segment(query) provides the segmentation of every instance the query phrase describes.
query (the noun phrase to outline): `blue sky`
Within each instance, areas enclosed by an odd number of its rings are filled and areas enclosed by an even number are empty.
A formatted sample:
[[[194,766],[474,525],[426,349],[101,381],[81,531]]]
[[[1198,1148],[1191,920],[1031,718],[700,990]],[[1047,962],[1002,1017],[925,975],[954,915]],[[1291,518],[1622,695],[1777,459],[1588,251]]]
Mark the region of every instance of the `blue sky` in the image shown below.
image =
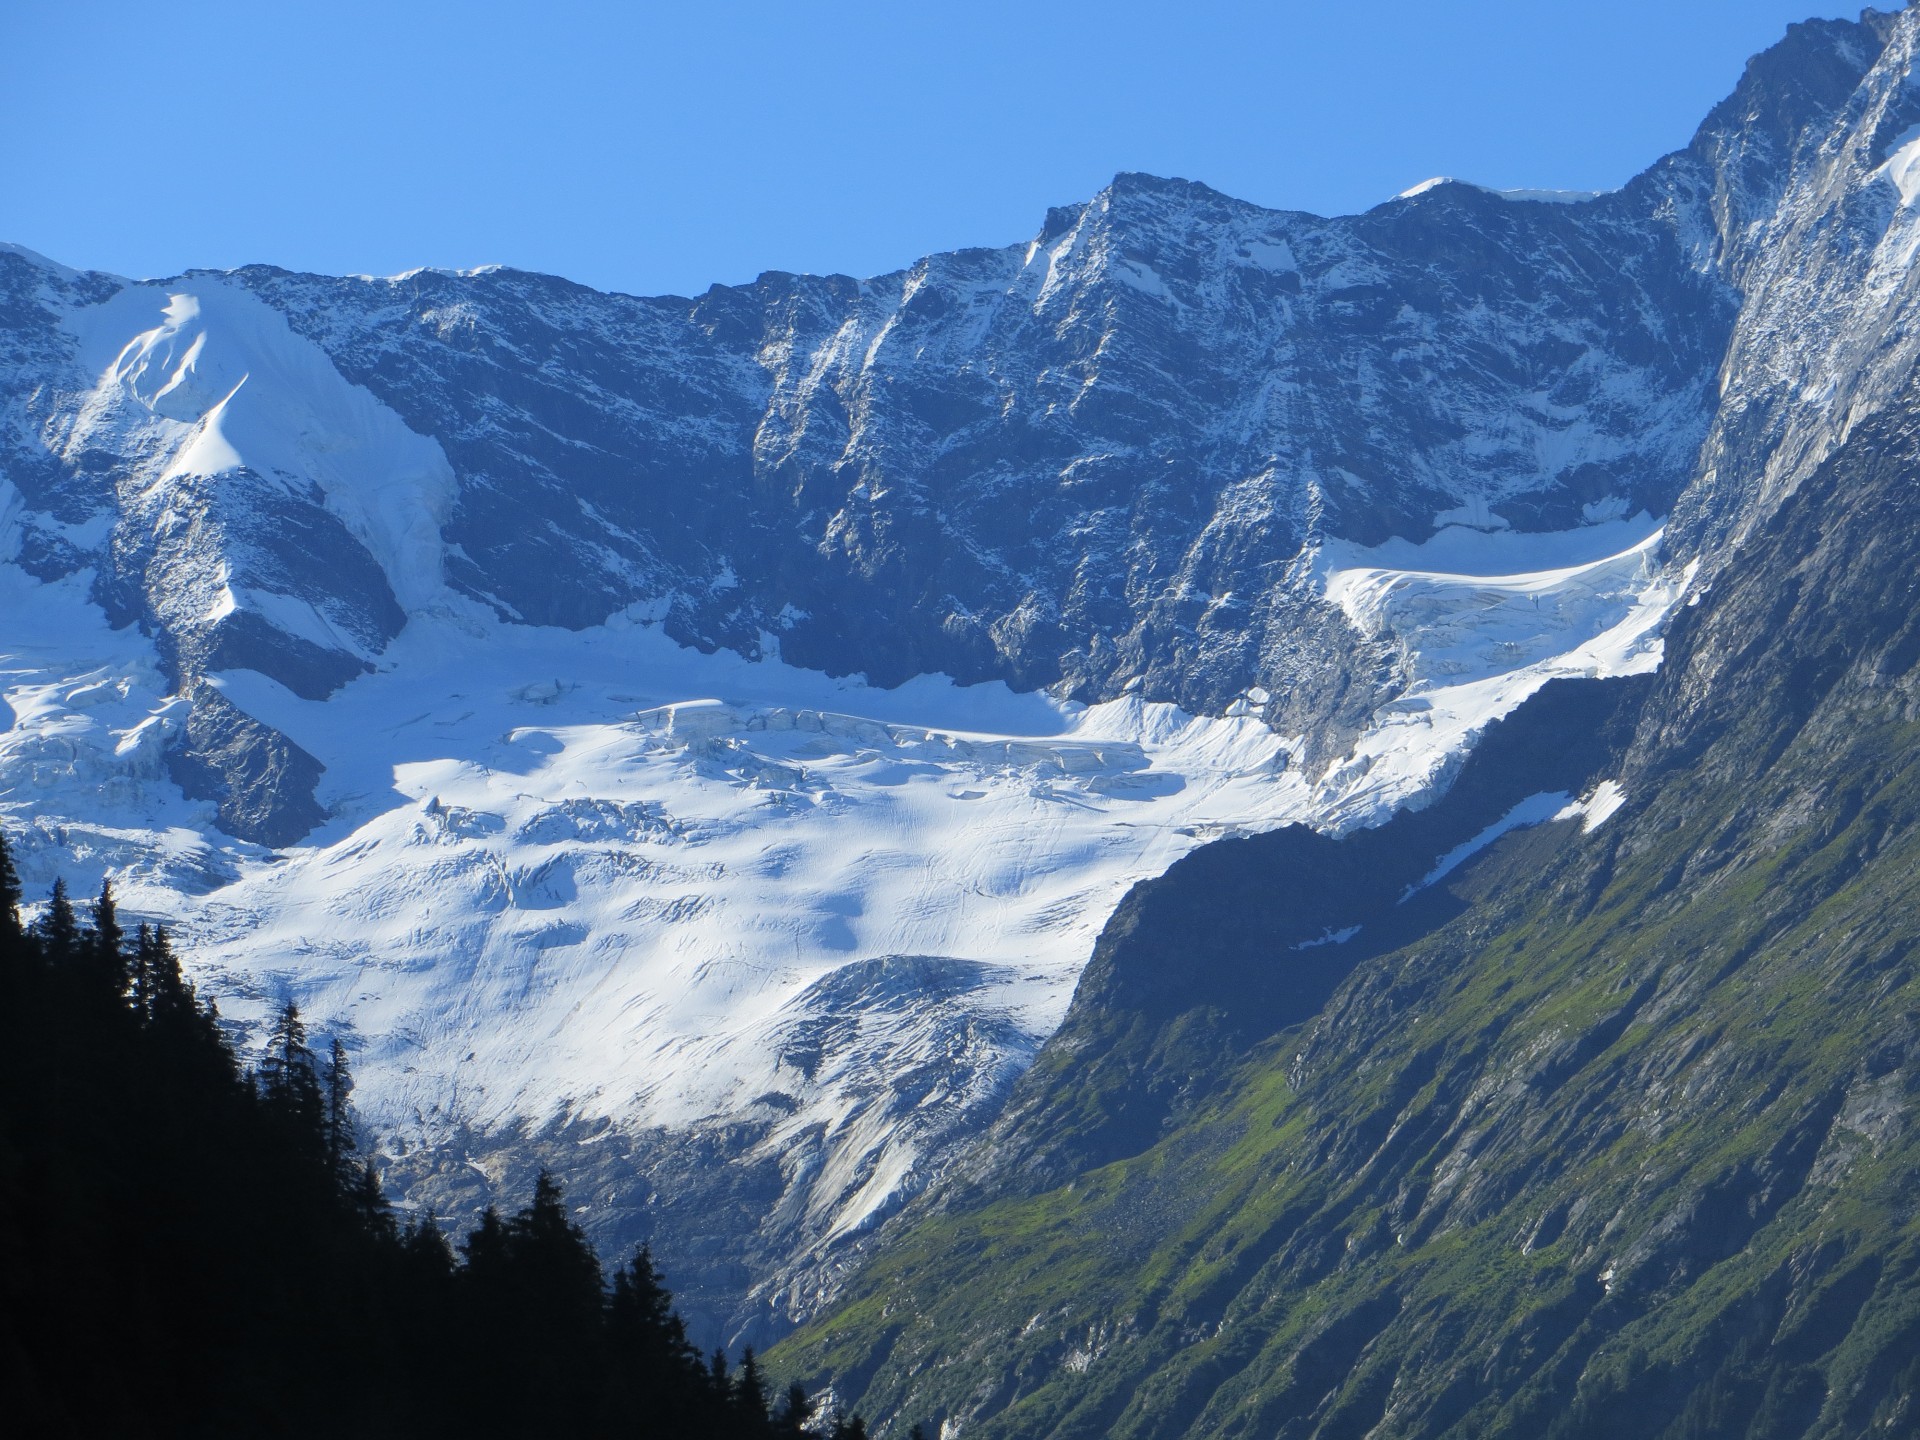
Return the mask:
[[[654,3],[194,0],[9,0],[0,9],[0,235],[74,264],[145,276],[259,261],[338,274],[502,262],[636,293],[692,292],[773,269],[880,273],[934,250],[1027,238],[1051,205],[1087,199],[1119,169],[1181,175],[1262,204],[1330,213],[1362,209],[1440,172],[1505,187],[1611,188],[1686,139],[1745,64],[1796,19],[1859,13],[1813,0],[1369,0],[1010,3],[1006,0],[694,0]]]

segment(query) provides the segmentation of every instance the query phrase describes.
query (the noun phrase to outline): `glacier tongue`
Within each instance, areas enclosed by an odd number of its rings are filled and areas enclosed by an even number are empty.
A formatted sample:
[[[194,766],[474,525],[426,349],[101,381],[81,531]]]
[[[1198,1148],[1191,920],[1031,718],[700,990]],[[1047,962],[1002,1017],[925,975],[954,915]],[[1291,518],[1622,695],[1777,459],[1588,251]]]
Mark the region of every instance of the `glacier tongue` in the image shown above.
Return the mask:
[[[1697,571],[1697,561],[1677,568],[1659,562],[1663,526],[1645,515],[1552,534],[1484,533],[1457,526],[1445,527],[1420,546],[1397,540],[1372,549],[1334,541],[1323,545],[1317,560],[1325,594],[1364,635],[1390,637],[1399,647],[1408,685],[1317,785],[1309,822],[1335,833],[1375,823],[1391,808],[1446,782],[1484,726],[1514,709],[1549,680],[1564,677],[1598,678],[1650,672],[1660,664],[1664,623]]]

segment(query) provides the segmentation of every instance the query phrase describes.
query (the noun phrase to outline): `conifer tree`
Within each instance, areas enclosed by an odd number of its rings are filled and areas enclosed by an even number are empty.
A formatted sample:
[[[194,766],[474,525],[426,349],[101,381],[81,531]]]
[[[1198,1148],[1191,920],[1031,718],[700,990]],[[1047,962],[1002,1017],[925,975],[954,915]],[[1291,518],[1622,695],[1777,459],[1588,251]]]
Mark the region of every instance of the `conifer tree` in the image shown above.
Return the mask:
[[[298,1083],[298,1076],[312,1070],[312,1053],[307,1044],[307,1032],[295,1002],[287,1000],[276,1014],[259,1068],[262,1086],[269,1096],[281,1095]]]
[[[338,1181],[345,1189],[355,1184],[355,1159],[358,1143],[350,1101],[352,1078],[344,1044],[337,1036],[332,1039],[325,1077],[326,1139],[329,1162]]]
[[[488,1205],[481,1215],[478,1226],[467,1237],[461,1246],[468,1274],[482,1283],[491,1279],[506,1265],[507,1247],[505,1227],[495,1206]]]
[[[346,1163],[351,1177],[348,1194],[355,1216],[364,1232],[375,1237],[392,1238],[395,1233],[390,1204],[386,1198],[376,1167],[370,1162],[357,1164],[350,1159]]]
[[[521,1273],[523,1291],[528,1301],[546,1313],[549,1323],[565,1328],[584,1327],[597,1323],[603,1303],[603,1277],[597,1256],[583,1230],[573,1223],[564,1206],[561,1187],[544,1167],[537,1177],[533,1200],[505,1225],[508,1253]]]
[[[119,923],[110,880],[103,880],[101,890],[92,907],[91,924],[83,938],[89,967],[97,981],[116,997],[124,995],[129,979],[127,962],[124,952],[124,934]]]
[[[19,910],[22,899],[22,891],[10,848],[4,833],[0,831],[0,943],[18,938],[21,933]]]
[[[763,1432],[769,1423],[769,1398],[767,1385],[752,1347],[746,1347],[743,1351],[739,1370],[733,1382],[732,1402],[740,1427],[748,1433]]]
[[[796,1382],[789,1386],[781,1406],[772,1423],[772,1434],[784,1440],[806,1440],[810,1433],[807,1427],[817,1407],[802,1385]]]
[[[64,879],[56,879],[52,887],[48,908],[34,926],[48,960],[56,966],[64,966],[72,962],[80,950],[81,940],[79,925],[67,893]]]
[[[609,1324],[625,1343],[622,1348],[656,1348],[663,1353],[691,1353],[687,1345],[684,1327],[671,1305],[671,1297],[646,1245],[639,1247],[630,1263],[615,1273],[608,1302]]]
[[[0,1035],[5,1035],[7,1019],[17,1018],[21,1003],[19,987],[27,983],[29,972],[29,948],[24,944],[19,914],[21,891],[4,832],[0,830]],[[4,1066],[0,1064],[0,1074],[4,1074]]]
[[[650,1416],[656,1433],[666,1435],[709,1433],[723,1408],[728,1386],[724,1377],[715,1385],[698,1352],[688,1342],[683,1324],[671,1304],[672,1297],[644,1244],[627,1265],[615,1271],[605,1311],[608,1395],[603,1409],[608,1433],[624,1434],[636,1415]]]
[[[143,921],[137,926],[130,968],[128,998],[135,1017],[145,1025],[153,1022],[155,981],[153,928]]]
[[[276,1016],[259,1069],[261,1092],[270,1109],[280,1116],[299,1149],[320,1158],[326,1158],[326,1113],[314,1056],[307,1044],[307,1033],[296,1004],[289,999]]]
[[[423,1216],[410,1221],[401,1229],[399,1239],[400,1249],[413,1273],[431,1283],[444,1280],[454,1273],[455,1260],[451,1246],[433,1211],[429,1209]]]
[[[136,967],[139,1007],[142,1018],[157,1025],[176,1025],[200,1013],[191,984],[186,981],[166,930],[162,927],[143,927],[140,933],[144,938],[137,942]],[[210,1021],[216,1011],[210,1003],[205,1012]]]

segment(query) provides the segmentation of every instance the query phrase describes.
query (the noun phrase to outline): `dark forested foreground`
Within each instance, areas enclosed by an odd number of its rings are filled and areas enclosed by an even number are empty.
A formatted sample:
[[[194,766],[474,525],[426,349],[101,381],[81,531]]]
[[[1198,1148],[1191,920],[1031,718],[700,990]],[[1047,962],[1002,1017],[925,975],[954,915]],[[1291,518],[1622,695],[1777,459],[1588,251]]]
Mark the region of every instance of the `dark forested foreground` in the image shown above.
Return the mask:
[[[830,1437],[862,1436],[860,1421],[821,1417],[797,1389],[774,1402],[750,1351],[738,1367],[695,1353],[644,1250],[606,1282],[598,1259],[544,1174],[528,1207],[505,1219],[490,1210],[456,1252],[432,1218],[397,1224],[355,1142],[345,1052],[316,1056],[291,1005],[281,1014],[257,1067],[245,1071],[222,1037],[212,1005],[198,1000],[160,931],[122,932],[105,892],[82,921],[58,887],[47,913],[28,931],[18,921],[19,886],[0,835],[0,1426],[34,1436],[164,1435]]]

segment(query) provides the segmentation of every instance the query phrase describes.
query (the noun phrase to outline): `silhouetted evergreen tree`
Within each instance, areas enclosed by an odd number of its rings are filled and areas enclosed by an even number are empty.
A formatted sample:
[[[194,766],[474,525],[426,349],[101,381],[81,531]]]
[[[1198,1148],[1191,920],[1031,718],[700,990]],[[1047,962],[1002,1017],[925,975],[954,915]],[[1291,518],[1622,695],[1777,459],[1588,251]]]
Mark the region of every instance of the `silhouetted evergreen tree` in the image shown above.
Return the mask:
[[[467,1273],[477,1283],[492,1283],[493,1276],[503,1274],[506,1263],[506,1231],[495,1207],[490,1205],[483,1210],[479,1225],[467,1237],[462,1246]]]
[[[616,1271],[606,1305],[607,1391],[602,1413],[605,1434],[630,1434],[635,1416],[650,1416],[658,1435],[689,1435],[711,1432],[719,1420],[722,1403],[729,1390],[722,1357],[716,1357],[724,1371],[716,1388],[698,1351],[688,1342],[684,1326],[672,1307],[672,1299],[647,1247],[641,1246],[627,1266]]]
[[[69,965],[79,952],[81,940],[79,925],[63,879],[56,879],[52,888],[48,908],[36,924],[35,931],[47,959],[57,966]]]
[[[129,995],[135,1014],[144,1023],[163,1026],[174,1024],[197,1012],[192,988],[184,977],[165,930],[142,923],[137,929],[131,971]]]
[[[524,1428],[553,1427],[565,1433],[583,1433],[597,1410],[598,1361],[605,1321],[602,1271],[586,1235],[567,1215],[559,1185],[544,1169],[537,1178],[532,1202],[503,1222],[490,1211],[468,1243],[467,1289],[471,1296],[469,1350],[491,1370],[482,1390],[489,1415],[515,1417]]]
[[[0,945],[17,940],[20,934],[19,908],[23,897],[20,883],[10,847],[4,834],[0,832]]]
[[[772,1421],[772,1432],[784,1440],[804,1440],[817,1407],[802,1386],[797,1382],[790,1385]]]
[[[22,933],[19,911],[21,891],[10,848],[4,834],[0,832],[0,1012],[15,1012],[21,1008],[32,961],[29,947]],[[4,1152],[0,1150],[0,1161],[4,1161]]]
[[[289,999],[276,1014],[258,1070],[261,1095],[268,1108],[284,1120],[287,1138],[298,1155],[323,1161],[328,1152],[326,1109],[315,1055],[307,1043],[307,1033],[296,1004]]]
[[[360,1225],[368,1234],[386,1237],[395,1232],[391,1205],[384,1192],[377,1169],[371,1162],[352,1162],[349,1167],[351,1179],[347,1192],[354,1214]]]
[[[350,1100],[353,1082],[344,1045],[336,1036],[332,1041],[324,1079],[325,1103],[325,1139],[329,1165],[338,1182],[349,1190],[361,1184],[360,1173],[363,1168],[356,1164],[358,1142]],[[368,1166],[364,1173],[372,1175]]]
[[[768,1388],[752,1347],[746,1347],[743,1352],[740,1366],[734,1380],[732,1398],[736,1427],[741,1435],[764,1433],[770,1421]]]
[[[128,1001],[136,1018],[143,1024],[151,1024],[153,1019],[155,982],[153,966],[154,956],[154,927],[144,922],[137,925],[129,969]]]
[[[454,1272],[455,1260],[452,1248],[434,1213],[429,1210],[424,1216],[408,1222],[398,1233],[399,1249],[409,1268],[422,1283],[434,1284],[451,1278]]]
[[[125,938],[119,923],[110,881],[103,880],[100,892],[92,907],[91,924],[82,937],[82,948],[86,964],[93,973],[96,985],[104,992],[119,996],[127,989],[131,967],[125,953]]]
[[[619,1336],[638,1346],[676,1354],[684,1352],[689,1361],[698,1365],[698,1356],[687,1344],[684,1328],[671,1306],[671,1297],[652,1259],[650,1248],[644,1245],[637,1250],[631,1262],[615,1273],[608,1302],[609,1322]]]

